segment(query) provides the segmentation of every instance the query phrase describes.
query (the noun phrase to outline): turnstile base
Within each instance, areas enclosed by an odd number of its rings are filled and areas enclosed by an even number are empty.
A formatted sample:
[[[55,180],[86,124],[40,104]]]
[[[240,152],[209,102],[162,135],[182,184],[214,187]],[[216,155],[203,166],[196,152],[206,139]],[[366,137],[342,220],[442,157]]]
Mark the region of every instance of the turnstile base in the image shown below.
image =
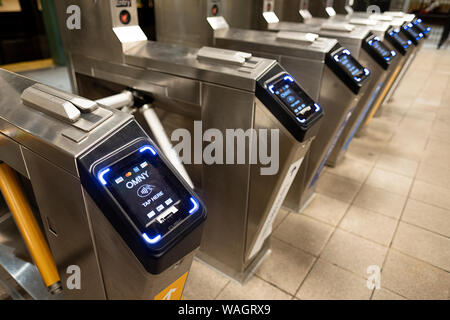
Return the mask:
[[[199,251],[196,253],[195,260],[205,264],[227,278],[240,284],[243,285],[253,276],[257,269],[268,255],[271,253],[270,246],[270,238],[268,238],[260,251],[250,264],[247,266],[243,272],[237,272],[233,270],[229,267],[223,263]]]

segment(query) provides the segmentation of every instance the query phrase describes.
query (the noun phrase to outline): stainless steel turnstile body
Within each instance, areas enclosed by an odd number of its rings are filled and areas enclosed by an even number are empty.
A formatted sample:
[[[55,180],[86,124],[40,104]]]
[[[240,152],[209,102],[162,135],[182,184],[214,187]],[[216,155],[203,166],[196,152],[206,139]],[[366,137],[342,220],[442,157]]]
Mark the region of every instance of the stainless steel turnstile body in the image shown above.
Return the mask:
[[[101,107],[90,113],[82,114],[79,122],[71,123],[60,119],[22,103],[21,96],[24,90],[35,84],[32,80],[0,69],[0,161],[6,163],[20,175],[37,218],[41,224],[57,266],[63,288],[62,294],[55,298],[62,299],[152,299],[164,288],[189,271],[194,255],[194,250],[180,261],[160,274],[154,275],[147,272],[124,241],[93,200],[80,181],[80,171],[78,159],[100,144],[130,125],[139,128],[131,115]],[[4,214],[0,219],[0,243],[3,255],[5,248],[19,249],[13,253],[24,259],[28,259],[14,225],[7,217],[7,207],[0,199],[0,214]],[[23,281],[29,281],[35,289],[37,279],[23,278],[25,268],[16,274]],[[74,272],[78,267],[80,286],[68,288],[67,284],[74,284]],[[92,120],[98,123],[89,129],[83,125],[92,124]],[[122,145],[111,142],[111,147],[120,148]]]
[[[297,79],[305,90],[324,108],[325,114],[323,123],[320,131],[312,145],[307,160],[303,164],[287,197],[284,205],[297,212],[311,197],[314,193],[315,187],[314,179],[318,177],[333,146],[351,117],[350,116],[366,90],[367,86],[356,95],[333,72],[325,63],[326,57],[337,44],[336,40],[321,38],[309,42],[295,35],[269,32],[230,28],[226,25],[215,29],[213,42],[216,47],[249,52],[257,56],[276,60]],[[194,28],[185,17],[181,17],[176,21],[172,21],[162,30],[157,30],[157,36],[166,38],[167,30],[174,29],[181,25],[190,30]],[[203,29],[212,29],[203,14],[212,1],[201,1],[204,6],[192,14],[197,16],[197,24],[203,22]],[[180,3],[175,0],[160,0],[155,3],[161,2],[169,8],[178,5],[186,8],[191,7],[199,2],[191,0]],[[222,4],[227,7],[227,14],[240,13],[240,4],[214,1],[219,9]],[[156,19],[168,21],[173,14],[170,10],[165,10],[161,7],[156,13]],[[181,35],[172,33],[170,38],[175,38],[177,43],[183,41]],[[246,20],[250,21],[253,15],[248,15]],[[359,61],[362,65],[367,66],[364,62]]]
[[[138,25],[135,1],[127,9],[131,16],[131,22],[125,26],[117,19],[122,8],[115,8],[114,1],[96,2],[81,0],[77,2],[85,14],[86,24],[78,32],[63,31],[63,37],[73,82],[79,93],[94,98],[104,91],[116,91],[126,87],[150,94],[154,99],[153,103],[169,136],[177,129],[184,129],[195,141],[191,145],[195,159],[192,164],[184,164],[208,210],[208,218],[205,225],[201,247],[197,256],[237,281],[245,281],[252,273],[254,268],[268,252],[270,240],[270,227],[290,184],[289,175],[297,171],[311,143],[311,137],[300,143],[280,122],[256,96],[257,80],[275,68],[280,68],[276,61],[248,56],[244,59],[240,56],[235,60],[237,53],[232,52],[234,59],[228,60],[222,56],[214,57],[202,57],[199,50],[142,40]],[[237,164],[235,151],[232,164],[218,163],[202,164],[202,131],[215,130],[227,137],[227,129],[268,129],[279,129],[279,169],[274,175],[261,175],[260,171],[268,165],[247,163]],[[67,0],[56,3],[60,24],[65,24],[65,7],[74,1]],[[246,160],[252,147],[247,143],[245,148]],[[201,128],[196,127],[196,121],[201,121]],[[113,22],[106,27],[104,21]],[[127,34],[122,34],[121,30],[127,30]],[[87,17],[87,13],[91,14],[92,20]],[[130,42],[130,38],[139,41]]]
[[[330,149],[339,137],[359,102],[360,98],[364,95],[365,89],[361,90],[357,95],[352,92],[341,79],[340,80],[325,63],[326,55],[330,53],[337,43],[335,39],[319,38],[311,43],[307,43],[293,39],[287,40],[280,39],[276,33],[270,32],[256,31],[237,29],[228,29],[215,31],[215,45],[222,48],[247,51],[259,56],[278,60],[287,70],[297,78],[308,93],[324,108],[325,114],[321,129],[312,144],[307,159],[302,166],[284,202],[285,207],[297,212],[307,203],[314,193],[315,187],[314,179],[319,175]]]
[[[342,134],[336,143],[332,145],[332,150],[326,160],[328,166],[336,166],[344,157],[348,140],[352,138],[355,132],[363,121],[364,117],[369,111],[382,93],[382,89],[388,74],[363,48],[363,44],[365,40],[370,34],[370,30],[366,28],[357,28],[348,32],[328,30],[322,30],[320,25],[305,24],[289,22],[280,22],[278,23],[269,25],[269,29],[275,31],[313,32],[318,34],[322,37],[327,37],[337,39],[343,46],[347,47],[358,60],[363,65],[371,70],[371,81],[367,89],[357,105]]]

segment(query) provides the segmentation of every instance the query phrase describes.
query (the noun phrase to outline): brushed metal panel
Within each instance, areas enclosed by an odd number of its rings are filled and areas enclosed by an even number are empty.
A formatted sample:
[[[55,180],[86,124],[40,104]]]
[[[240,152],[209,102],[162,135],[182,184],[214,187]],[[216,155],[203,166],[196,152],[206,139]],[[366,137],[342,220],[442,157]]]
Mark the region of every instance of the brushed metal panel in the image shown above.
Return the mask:
[[[11,139],[1,133],[0,134],[0,162],[4,162],[8,164],[12,168],[22,174],[23,176],[28,177],[28,173],[25,164],[19,145]]]
[[[61,278],[64,298],[71,299],[105,299],[102,279],[97,259],[95,254],[94,243],[86,212],[80,183],[78,179],[39,156],[28,150],[24,149],[23,153],[30,175],[30,179],[39,209],[41,217],[45,227],[45,232]],[[78,265],[81,270],[81,290],[69,290],[66,286],[66,282],[69,275],[66,272],[69,265]],[[48,221],[51,221],[52,227],[56,234],[49,230]]]

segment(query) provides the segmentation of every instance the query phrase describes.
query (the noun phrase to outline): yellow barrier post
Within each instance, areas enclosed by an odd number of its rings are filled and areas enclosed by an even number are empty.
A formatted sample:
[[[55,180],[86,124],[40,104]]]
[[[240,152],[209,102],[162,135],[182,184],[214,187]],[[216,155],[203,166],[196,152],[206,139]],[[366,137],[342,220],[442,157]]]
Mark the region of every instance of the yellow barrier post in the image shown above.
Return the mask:
[[[59,293],[62,289],[59,275],[52,255],[45,239],[33,214],[29,204],[21,188],[15,173],[6,163],[0,163],[0,189],[11,212],[18,228],[37,267],[48,290],[53,294]]]

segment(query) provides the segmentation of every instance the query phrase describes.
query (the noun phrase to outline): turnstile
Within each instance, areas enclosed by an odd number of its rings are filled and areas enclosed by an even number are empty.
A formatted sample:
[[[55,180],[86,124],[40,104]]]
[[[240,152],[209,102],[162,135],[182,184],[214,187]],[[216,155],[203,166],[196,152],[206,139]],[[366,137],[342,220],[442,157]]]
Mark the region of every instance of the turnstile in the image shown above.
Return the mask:
[[[341,134],[351,118],[357,104],[366,91],[369,80],[369,70],[352,56],[347,48],[342,47],[335,39],[321,38],[313,34],[305,34],[293,32],[279,32],[279,33],[229,28],[225,17],[217,15],[215,19],[222,19],[223,23],[214,30],[214,43],[216,47],[247,52],[266,58],[275,59],[300,82],[307,92],[324,108],[325,114],[322,126],[311,146],[307,161],[304,161],[292,187],[296,191],[290,191],[284,205],[298,212],[302,205],[307,202],[314,192],[315,183],[311,184],[320,174],[333,146],[339,139]],[[181,4],[174,0],[161,0],[167,7],[173,7],[175,3],[190,7],[197,1],[187,0]],[[166,21],[172,16],[172,12],[160,8],[156,13],[156,18]],[[182,17],[171,24],[184,25],[189,32],[193,32],[198,23],[193,28]],[[177,34],[167,35],[169,26],[161,32],[165,37],[176,38]],[[235,4],[234,9],[229,6],[227,11],[231,14],[239,11],[239,6]],[[196,14],[200,21],[205,8],[201,8]],[[221,12],[222,1],[213,1]],[[204,0],[204,7],[208,8],[211,1]],[[345,65],[337,58],[332,56],[344,57]],[[203,27],[208,29],[208,24],[205,18]],[[345,67],[351,69],[350,73],[346,72]],[[178,36],[177,42],[183,40]],[[338,94],[340,99],[335,99]],[[157,29],[157,39],[159,34]],[[359,81],[354,80],[359,77]]]
[[[0,160],[16,171],[24,186],[36,217],[44,231],[61,279],[62,291],[60,298],[69,299],[180,299],[195,251],[199,247],[206,211],[200,199],[184,181],[153,142],[144,132],[131,115],[99,105],[93,101],[49,87],[5,70],[0,71]],[[5,248],[20,247],[20,243],[10,241],[10,232],[2,227],[9,219],[1,219],[0,228],[2,236],[0,261],[18,262],[4,253]],[[24,267],[15,275],[22,281],[29,264],[24,263]],[[35,279],[27,279],[36,287]],[[0,212],[7,214],[5,208],[1,208]],[[7,265],[6,271],[15,266]]]
[[[358,130],[367,115],[381,98],[380,98],[385,92],[386,79],[391,71],[386,71],[386,65],[375,58],[381,54],[385,56],[384,61],[397,63],[397,53],[393,50],[386,47],[381,38],[372,34],[369,28],[358,28],[349,24],[341,22],[330,22],[326,19],[316,19],[317,24],[307,24],[281,21],[281,22],[269,24],[269,30],[276,31],[284,31],[307,32],[315,33],[323,37],[335,38],[344,46],[348,48],[352,54],[364,65],[371,70],[371,80],[367,90],[360,100],[348,123],[339,139],[333,144],[333,148],[330,152],[326,160],[328,165],[335,166],[342,160],[349,143]],[[382,52],[374,47],[382,48]]]
[[[86,0],[75,1],[84,13],[85,25],[75,32],[63,28],[63,38],[73,81],[81,95],[95,98],[103,91],[113,92],[128,87],[149,95],[166,131],[175,139],[181,140],[179,146],[189,175],[209,210],[198,257],[240,282],[245,281],[268,252],[272,224],[291,184],[319,128],[322,110],[302,89],[290,74],[283,69],[276,61],[254,57],[248,53],[207,47],[193,49],[175,45],[146,41],[138,25],[135,0],[127,7],[117,7],[115,1],[94,2]],[[66,6],[74,1],[58,1],[56,5],[60,24],[65,25]],[[119,18],[125,9],[130,18],[126,24]],[[109,26],[105,21],[113,21]]]

